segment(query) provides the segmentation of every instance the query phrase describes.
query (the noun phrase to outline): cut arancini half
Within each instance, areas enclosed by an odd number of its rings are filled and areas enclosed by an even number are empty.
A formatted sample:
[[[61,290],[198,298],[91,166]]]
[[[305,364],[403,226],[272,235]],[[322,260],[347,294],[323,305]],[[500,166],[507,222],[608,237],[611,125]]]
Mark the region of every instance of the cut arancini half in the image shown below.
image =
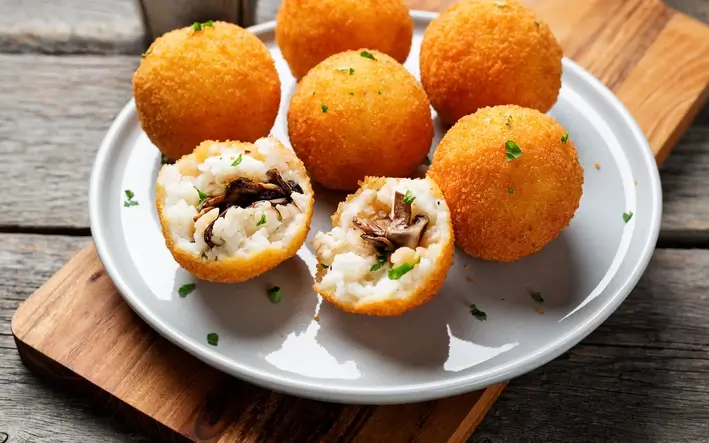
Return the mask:
[[[295,255],[304,242],[311,222],[314,202],[314,194],[304,166],[294,153],[273,137],[258,139],[255,143],[204,141],[195,150],[172,165],[164,165],[158,175],[156,189],[156,203],[165,243],[179,265],[199,278],[208,281],[230,283],[241,282],[262,274]]]
[[[453,259],[454,241],[449,209],[437,184],[429,179],[366,177],[357,191],[340,204],[332,219],[333,229],[327,233],[317,232],[312,243],[319,263],[314,289],[318,294],[341,310],[354,313],[381,316],[396,316],[425,303],[438,293],[445,280]]]

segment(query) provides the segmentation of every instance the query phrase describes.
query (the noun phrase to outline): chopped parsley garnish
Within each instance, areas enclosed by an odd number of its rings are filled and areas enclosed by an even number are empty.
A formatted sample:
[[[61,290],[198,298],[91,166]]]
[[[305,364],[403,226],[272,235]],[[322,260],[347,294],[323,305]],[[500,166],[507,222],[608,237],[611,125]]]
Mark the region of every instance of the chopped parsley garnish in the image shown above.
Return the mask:
[[[404,263],[401,265],[388,270],[388,278],[391,280],[397,280],[410,271],[414,268],[414,265],[409,263]]]
[[[207,340],[208,344],[213,346],[217,346],[219,341],[219,337],[217,333],[210,333],[208,334],[207,335]]]
[[[477,320],[482,321],[486,321],[487,317],[486,313],[478,309],[475,304],[471,304],[470,307],[470,311],[471,313]]]
[[[354,96],[355,95],[354,92],[349,92],[349,95]]]
[[[561,142],[566,143],[569,137],[569,136],[568,132],[564,134],[561,138]]]
[[[495,5],[501,8],[507,6],[507,3],[503,1],[494,1]]]
[[[126,200],[124,202],[124,207],[126,207],[137,206],[139,203],[137,201],[133,200],[134,195],[133,191],[129,190],[124,190],[125,196],[126,196]]]
[[[535,301],[539,303],[544,303],[544,299],[541,293],[537,291],[531,293],[531,296],[534,300]]]
[[[522,151],[519,147],[514,141],[508,140],[505,144],[506,148],[506,152],[507,158],[508,161],[516,159],[522,155]]]
[[[204,29],[202,28],[209,27],[213,27],[213,22],[214,21],[211,20],[204,22],[201,23],[199,22],[194,22],[192,26],[193,30],[196,31],[200,31]]]
[[[376,58],[369,52],[365,50],[360,53],[360,54],[362,57],[377,61],[376,60]]]
[[[322,104],[321,107],[321,109],[323,113],[327,113],[328,111],[328,106],[324,104]]]
[[[507,193],[511,195],[512,193],[513,195],[515,191],[514,188],[508,187],[507,189]]]
[[[377,263],[371,266],[370,271],[370,272],[374,272],[380,269],[386,265],[388,258],[386,255],[378,255],[376,259],[377,259]]]
[[[325,269],[328,269],[329,267],[328,265],[324,264],[321,263],[320,266]]]
[[[278,303],[281,301],[282,297],[282,291],[280,287],[277,286],[270,288],[267,290],[267,294],[269,298],[272,303]]]
[[[511,121],[512,117],[511,115],[507,115],[505,121],[505,125],[509,128],[511,128]]]
[[[628,212],[623,213],[623,219],[625,223],[628,223],[631,218],[633,217],[633,213],[632,211],[628,211]]]
[[[190,284],[185,284],[181,286],[178,288],[178,292],[179,296],[183,298],[185,297],[196,289],[196,284],[192,283],[188,283]]]
[[[231,165],[232,166],[237,166],[242,162],[243,156],[241,153],[239,155],[234,161]]]
[[[264,214],[262,214],[260,219],[259,220],[256,225],[258,227],[262,225],[266,224],[266,215]]]
[[[207,195],[199,189],[198,188],[193,186],[198,193],[199,197],[199,203],[197,204],[201,205],[204,202],[207,197]]]
[[[429,157],[427,155],[424,159],[424,164],[428,166],[432,165],[431,164],[431,161]]]
[[[407,190],[404,196],[403,201],[406,204],[412,204],[413,202],[416,198],[411,192],[410,190]]]

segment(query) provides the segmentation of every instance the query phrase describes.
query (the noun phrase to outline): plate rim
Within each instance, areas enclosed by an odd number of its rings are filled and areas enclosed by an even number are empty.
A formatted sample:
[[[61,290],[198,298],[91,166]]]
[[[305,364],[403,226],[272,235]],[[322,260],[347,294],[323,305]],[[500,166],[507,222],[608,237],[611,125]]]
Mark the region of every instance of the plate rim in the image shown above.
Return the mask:
[[[111,166],[107,160],[113,144],[130,119],[136,117],[135,99],[131,98],[116,116],[101,142],[92,167],[89,189],[89,214],[92,236],[98,256],[120,295],[137,315],[161,336],[212,367],[250,383],[274,391],[316,400],[354,404],[398,404],[433,400],[483,389],[519,376],[544,365],[570,349],[602,324],[624,301],[636,285],[651,260],[660,231],[662,212],[662,192],[658,166],[646,137],[635,119],[617,96],[589,72],[568,58],[562,57],[563,69],[572,71],[590,86],[610,106],[616,110],[637,143],[642,147],[641,159],[650,176],[650,194],[653,201],[649,234],[642,245],[639,259],[617,291],[616,295],[566,334],[522,358],[487,371],[489,376],[470,381],[471,376],[462,375],[443,381],[433,381],[396,387],[383,387],[369,388],[342,386],[335,387],[321,384],[318,380],[300,380],[248,367],[204,346],[197,346],[157,316],[142,302],[119,272],[109,251],[110,247],[101,222],[100,206],[103,171]],[[275,20],[246,28],[256,35],[275,32]],[[410,15],[414,21],[429,22],[440,14],[434,12],[411,10]]]

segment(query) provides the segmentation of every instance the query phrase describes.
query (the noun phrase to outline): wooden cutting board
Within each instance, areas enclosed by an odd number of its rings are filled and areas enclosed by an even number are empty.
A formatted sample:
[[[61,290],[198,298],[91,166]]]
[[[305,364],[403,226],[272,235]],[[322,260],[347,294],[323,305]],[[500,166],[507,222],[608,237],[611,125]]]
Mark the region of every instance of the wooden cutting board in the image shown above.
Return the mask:
[[[136,428],[160,441],[239,442],[426,442],[465,442],[504,388],[505,382],[484,390],[437,401],[397,406],[357,406],[315,402],[264,390],[221,373],[172,345],[142,322],[124,302],[104,270],[92,245],[81,251],[18,309],[12,320],[12,329],[22,361],[33,371],[70,390],[82,392]],[[651,0],[602,0],[575,2],[564,0],[533,0],[528,1],[550,25],[564,47],[565,54],[587,68],[613,90],[635,116],[647,136],[659,164],[663,161],[708,98],[709,70],[709,27]],[[413,9],[439,10],[451,2],[442,0],[410,0]]]

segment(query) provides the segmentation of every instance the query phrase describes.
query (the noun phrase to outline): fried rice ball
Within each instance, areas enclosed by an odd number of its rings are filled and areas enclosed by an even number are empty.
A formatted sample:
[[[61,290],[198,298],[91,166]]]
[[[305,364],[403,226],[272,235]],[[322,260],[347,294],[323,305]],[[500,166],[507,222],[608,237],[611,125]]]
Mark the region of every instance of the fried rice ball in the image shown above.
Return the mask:
[[[401,63],[407,59],[411,47],[413,31],[413,23],[407,7],[402,0],[285,0],[279,9],[276,20],[276,40],[287,63],[294,77],[299,80],[313,67],[331,55],[348,50],[355,50],[362,47],[376,49],[389,55]]]
[[[449,209],[438,186],[430,179],[367,177],[356,192],[340,203],[332,219],[333,229],[327,233],[317,232],[312,242],[320,265],[316,274],[315,291],[339,309],[354,313],[381,316],[396,316],[425,303],[437,294],[442,286],[453,260],[454,242]]]
[[[268,271],[295,255],[304,242],[311,222],[314,202],[314,195],[304,166],[291,150],[272,137],[259,139],[255,143],[204,141],[190,154],[183,157],[174,164],[163,165],[159,172],[156,187],[156,205],[166,245],[179,265],[201,279],[214,282],[234,283],[244,281]]]
[[[517,0],[459,0],[431,22],[425,31],[420,54],[421,80],[434,108],[444,123],[451,124],[483,107],[512,104],[535,109],[545,113],[555,104],[561,84],[562,64],[562,50],[548,26],[528,7]]]
[[[156,39],[146,53],[133,77],[133,92],[141,126],[151,141],[170,159],[175,160],[189,153],[203,140],[237,140],[250,142],[267,135],[273,125],[279,109],[281,93],[280,81],[272,58],[266,46],[253,34],[234,24],[218,21],[210,25],[192,26],[171,31]]]
[[[509,105],[484,108],[459,120],[447,133],[437,147],[427,175],[438,183],[451,210],[456,243],[469,255],[483,259],[501,262],[510,262],[537,252],[558,235],[569,223],[579,206],[584,178],[575,147],[566,130],[552,117],[535,110]]]
[[[423,89],[413,76],[394,59],[378,51],[362,49],[333,55],[311,70],[301,81],[292,97],[287,115],[288,133],[292,147],[305,164],[312,178],[329,189],[351,191],[357,189],[359,181],[368,175],[375,176],[403,177],[411,174],[424,160],[430,148],[434,133],[429,102]]]

